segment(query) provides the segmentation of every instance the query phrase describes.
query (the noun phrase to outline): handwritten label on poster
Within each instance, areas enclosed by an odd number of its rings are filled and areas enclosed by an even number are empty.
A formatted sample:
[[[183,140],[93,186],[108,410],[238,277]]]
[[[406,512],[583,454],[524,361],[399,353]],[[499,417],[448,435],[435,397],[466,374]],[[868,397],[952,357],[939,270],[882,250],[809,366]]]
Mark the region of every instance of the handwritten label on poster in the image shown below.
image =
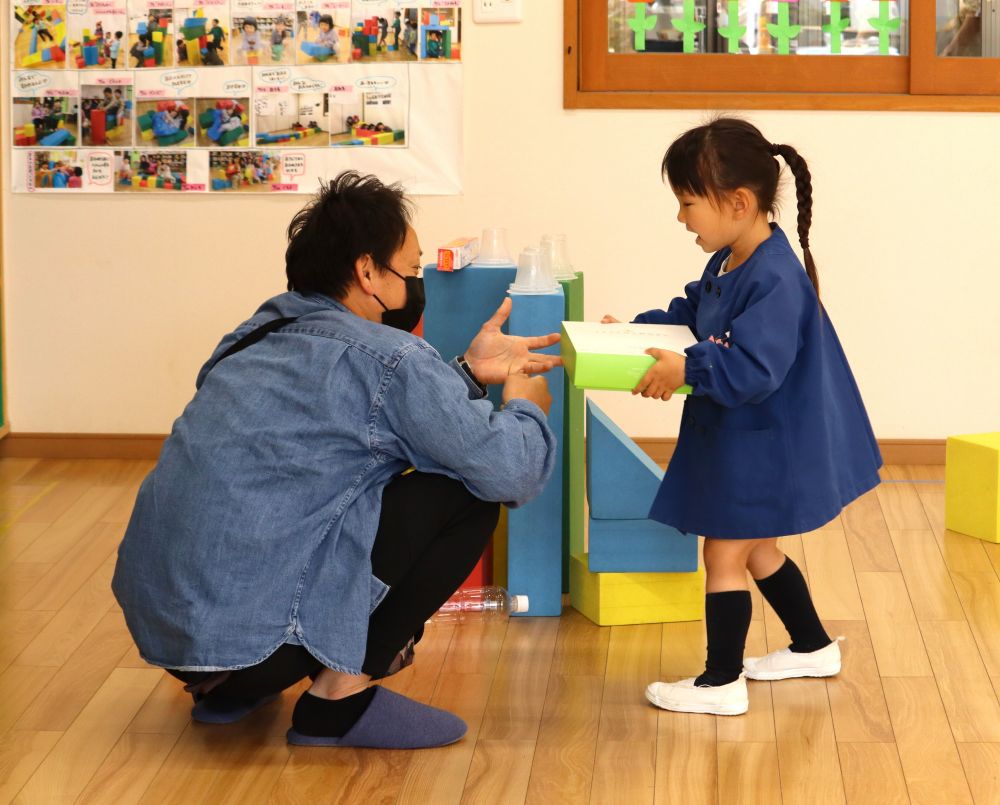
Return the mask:
[[[282,157],[282,173],[288,176],[297,176],[304,175],[305,171],[306,163],[305,155],[301,153],[294,153],[292,154],[287,154]]]
[[[15,85],[17,92],[24,94],[32,94],[38,90],[43,89],[51,83],[51,78],[43,73],[35,72],[21,72],[15,74]]]
[[[105,152],[96,152],[88,155],[87,162],[89,183],[96,185],[107,185],[111,182],[113,166],[112,154]]]

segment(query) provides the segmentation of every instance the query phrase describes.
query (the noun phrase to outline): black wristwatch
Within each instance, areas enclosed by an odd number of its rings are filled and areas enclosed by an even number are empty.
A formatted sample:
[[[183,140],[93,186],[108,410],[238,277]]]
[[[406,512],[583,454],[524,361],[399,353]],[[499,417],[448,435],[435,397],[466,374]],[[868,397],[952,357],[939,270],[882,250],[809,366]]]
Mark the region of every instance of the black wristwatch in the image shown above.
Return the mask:
[[[487,394],[487,386],[479,381],[463,354],[456,358],[458,364],[475,385],[476,385],[484,396]]]

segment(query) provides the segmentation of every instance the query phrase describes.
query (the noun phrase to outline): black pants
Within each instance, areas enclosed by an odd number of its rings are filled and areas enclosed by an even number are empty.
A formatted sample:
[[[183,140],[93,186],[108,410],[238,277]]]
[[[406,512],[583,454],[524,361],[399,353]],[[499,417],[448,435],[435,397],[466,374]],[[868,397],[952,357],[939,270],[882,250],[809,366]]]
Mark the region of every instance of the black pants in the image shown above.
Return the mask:
[[[361,670],[376,678],[385,672],[394,658],[411,638],[420,639],[425,621],[450,597],[475,566],[495,528],[500,505],[478,500],[458,481],[442,476],[414,472],[394,479],[383,491],[381,517],[371,556],[373,573],[392,588],[370,617],[365,658]],[[240,698],[257,698],[284,690],[323,666],[301,646],[285,644],[260,664],[236,671],[214,690],[221,695]],[[210,673],[167,670],[176,677],[190,684],[205,679]]]

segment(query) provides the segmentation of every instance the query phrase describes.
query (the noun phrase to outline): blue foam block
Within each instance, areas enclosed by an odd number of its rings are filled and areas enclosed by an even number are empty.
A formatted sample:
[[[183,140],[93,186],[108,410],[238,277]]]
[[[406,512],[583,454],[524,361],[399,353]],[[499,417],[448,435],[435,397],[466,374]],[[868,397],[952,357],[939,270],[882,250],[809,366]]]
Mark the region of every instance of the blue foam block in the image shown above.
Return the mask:
[[[631,439],[592,401],[587,400],[586,443],[587,492],[591,517],[598,519],[646,519],[664,473],[635,442]]]
[[[561,615],[562,577],[563,490],[562,453],[564,411],[564,371],[561,367],[549,371],[546,376],[552,400],[548,420],[557,440],[555,463],[556,468],[540,495],[523,506],[509,511],[508,524],[508,588],[512,593],[528,595],[530,603],[529,616],[557,616]],[[565,313],[565,297],[560,286],[554,293],[533,295],[513,294],[513,307],[509,321],[509,330],[512,335],[533,336],[558,332]],[[543,351],[558,354],[558,344]]]
[[[39,141],[39,144],[48,147],[61,145],[62,144],[71,138],[71,132],[65,128],[60,128],[47,135]]]
[[[698,568],[697,537],[652,520],[602,520],[591,518],[589,522],[589,568],[591,572],[693,572]]]
[[[484,322],[490,318],[506,297],[508,288],[516,277],[516,266],[494,267],[468,266],[456,272],[440,272],[435,265],[428,265],[424,272],[426,303],[424,315],[424,338],[447,361],[464,352]],[[489,398],[498,409],[502,401],[500,386],[494,386],[489,388]],[[509,332],[509,326],[504,326],[504,331]]]

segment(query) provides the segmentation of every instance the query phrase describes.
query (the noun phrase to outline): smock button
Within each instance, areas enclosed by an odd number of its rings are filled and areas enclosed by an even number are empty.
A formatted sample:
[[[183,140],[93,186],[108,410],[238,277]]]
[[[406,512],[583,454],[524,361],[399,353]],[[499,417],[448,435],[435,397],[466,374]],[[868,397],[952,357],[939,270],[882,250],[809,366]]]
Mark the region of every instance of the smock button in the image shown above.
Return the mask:
[[[707,293],[711,293],[712,289],[712,285],[711,281],[706,281],[706,287],[705,285],[706,291]]]
[[[721,287],[717,286],[715,290],[716,295],[717,299],[721,297]]]

